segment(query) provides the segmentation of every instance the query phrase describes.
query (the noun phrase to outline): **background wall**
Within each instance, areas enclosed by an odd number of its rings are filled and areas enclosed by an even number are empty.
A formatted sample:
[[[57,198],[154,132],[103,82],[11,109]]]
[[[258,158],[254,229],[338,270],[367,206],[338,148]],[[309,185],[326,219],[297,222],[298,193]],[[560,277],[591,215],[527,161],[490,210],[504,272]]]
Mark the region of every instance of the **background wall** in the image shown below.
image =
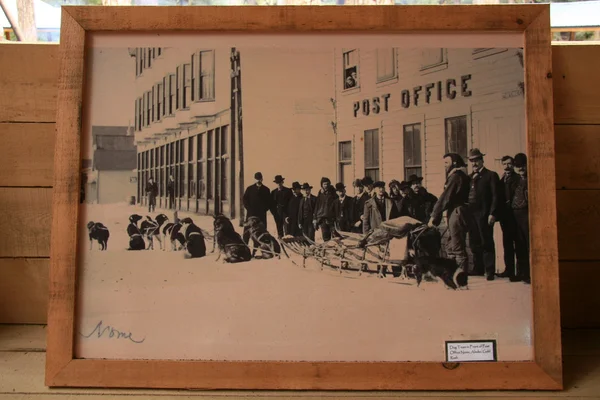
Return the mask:
[[[57,91],[58,61],[58,45],[45,45],[1,44],[0,49],[0,64],[3,70],[0,79],[0,151],[0,207],[3,211],[0,220],[0,323],[42,324],[46,322],[49,244],[51,215],[53,155]],[[600,77],[595,66],[600,65],[600,45],[557,45],[553,47],[554,107],[556,141],[558,224],[562,319],[563,328],[600,327],[600,298],[597,294],[600,280],[600,238],[596,230],[600,220],[600,147],[600,97],[596,88],[600,86]]]

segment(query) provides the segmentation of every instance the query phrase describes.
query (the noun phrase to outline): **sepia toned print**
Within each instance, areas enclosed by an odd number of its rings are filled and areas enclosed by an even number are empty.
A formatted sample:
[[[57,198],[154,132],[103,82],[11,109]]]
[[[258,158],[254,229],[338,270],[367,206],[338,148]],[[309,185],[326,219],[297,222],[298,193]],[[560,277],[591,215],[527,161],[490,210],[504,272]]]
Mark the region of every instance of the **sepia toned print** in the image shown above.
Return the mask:
[[[201,46],[123,47],[93,48],[90,99],[81,198],[82,267],[79,275],[77,357],[88,358],[325,361],[446,361],[446,341],[495,342],[498,361],[532,360],[530,269],[523,52],[519,47],[478,48],[410,46],[389,40],[383,45],[341,46],[324,38],[318,46],[263,46],[249,40],[229,46],[204,40]]]

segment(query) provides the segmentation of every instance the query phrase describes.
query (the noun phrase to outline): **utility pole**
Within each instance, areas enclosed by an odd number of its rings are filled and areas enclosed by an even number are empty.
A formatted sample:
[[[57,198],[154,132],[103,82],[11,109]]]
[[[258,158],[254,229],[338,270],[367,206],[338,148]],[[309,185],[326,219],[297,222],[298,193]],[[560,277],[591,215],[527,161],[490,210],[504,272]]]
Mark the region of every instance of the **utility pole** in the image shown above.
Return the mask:
[[[37,42],[37,32],[35,20],[35,16],[34,5],[33,0],[16,0],[17,7],[18,19],[18,24],[21,29],[23,36],[21,40],[28,42]]]

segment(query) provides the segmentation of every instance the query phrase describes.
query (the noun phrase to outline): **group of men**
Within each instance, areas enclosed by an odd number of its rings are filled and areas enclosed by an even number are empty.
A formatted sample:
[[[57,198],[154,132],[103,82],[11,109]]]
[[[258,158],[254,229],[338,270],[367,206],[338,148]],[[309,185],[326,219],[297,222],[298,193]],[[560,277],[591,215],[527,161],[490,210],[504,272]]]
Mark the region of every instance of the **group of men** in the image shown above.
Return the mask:
[[[285,186],[285,177],[276,175],[274,181],[277,187],[272,190],[264,185],[262,173],[257,172],[254,177],[256,182],[245,189],[243,201],[247,217],[258,217],[267,227],[267,213],[272,213],[276,224],[278,237],[303,235],[314,241],[316,231],[320,230],[324,241],[330,240],[339,231],[360,233],[364,234],[380,226],[382,222],[403,216],[408,216],[434,227],[439,227],[445,212],[448,237],[444,244],[447,257],[455,259],[460,267],[471,275],[486,276],[489,281],[497,276],[507,278],[512,282],[530,283],[527,169],[527,157],[523,153],[502,158],[504,173],[502,177],[484,166],[484,154],[478,149],[471,149],[468,159],[472,166],[472,173],[467,173],[467,165],[461,156],[455,153],[449,153],[443,156],[446,173],[446,183],[439,199],[424,188],[422,184],[423,177],[412,175],[405,181],[390,180],[388,194],[384,181],[375,181],[369,176],[353,181],[355,196],[348,196],[345,185],[340,182],[333,185],[328,177],[322,177],[317,195],[312,194],[313,187],[307,183],[292,182],[291,188]],[[505,271],[496,275],[496,254],[493,234],[495,222],[500,222],[503,234]],[[473,257],[473,270],[469,271],[467,260],[467,237]]]

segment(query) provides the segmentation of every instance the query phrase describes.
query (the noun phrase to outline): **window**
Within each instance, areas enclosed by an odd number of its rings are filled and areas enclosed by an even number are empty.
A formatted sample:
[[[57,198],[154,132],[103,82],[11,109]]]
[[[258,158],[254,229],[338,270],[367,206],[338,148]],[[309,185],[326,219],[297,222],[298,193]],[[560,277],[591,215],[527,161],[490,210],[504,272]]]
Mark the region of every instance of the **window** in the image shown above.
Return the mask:
[[[195,150],[194,141],[194,136],[188,138],[188,167],[187,165],[188,171],[188,197],[195,197],[196,193],[195,183],[194,170],[194,148]]]
[[[213,173],[213,163],[214,161],[212,157],[213,151],[212,147],[213,141],[213,130],[209,130],[207,133],[207,147],[206,151],[207,155],[207,166],[206,181],[207,181],[206,185],[207,199],[212,199],[213,197],[212,179]]]
[[[138,131],[139,129],[138,121],[139,109],[139,103],[137,97],[135,100],[135,106],[134,123],[134,127],[135,131]]]
[[[147,62],[148,68],[150,68],[152,64],[152,58],[153,60],[152,53],[152,48],[148,48],[147,51]]]
[[[347,181],[352,177],[351,169],[352,163],[352,142],[350,141],[339,142],[339,173],[340,177],[339,181],[343,183],[348,187],[350,182]]]
[[[229,182],[228,171],[227,167],[228,163],[227,161],[228,157],[228,126],[223,126],[220,130],[220,149],[221,161],[220,159],[221,169],[220,173],[221,181],[221,200],[225,201],[228,200],[228,190],[227,190]]]
[[[197,198],[205,198],[204,176],[203,174],[204,170],[203,150],[203,143],[204,135],[198,135],[197,138]]]
[[[169,115],[173,115],[175,110],[176,82],[176,77],[174,74],[170,74],[169,77],[169,98],[168,113]]]
[[[151,91],[147,91],[149,92],[146,92],[146,126],[149,126],[151,121],[151,113],[152,109],[151,98]]]
[[[159,47],[157,50],[157,56],[161,56],[162,52],[162,48]]]
[[[207,51],[201,51],[200,53],[199,72],[200,70],[199,79],[199,86],[198,88],[199,100],[213,100],[215,97],[215,91],[214,72],[215,68],[214,61],[214,50]]]
[[[163,107],[162,109],[164,95],[163,94],[163,84],[158,82],[157,87],[157,101],[156,118],[159,122],[160,121],[162,117],[162,113]]]
[[[421,140],[421,123],[416,123],[418,124],[404,125],[403,130],[404,160],[404,167],[405,179],[407,179],[410,175],[415,174],[420,177],[422,174]]]
[[[176,67],[176,83],[175,87],[176,97],[176,105],[175,109],[178,110],[182,109],[183,104],[183,100],[182,96],[183,92],[183,70],[182,72],[183,67],[184,66],[180,65]]]
[[[137,49],[138,59],[138,74],[141,75],[142,75],[144,68],[145,64],[144,57],[144,53],[143,49],[139,48]]]
[[[360,86],[359,83],[358,58],[358,50],[354,49],[343,53],[343,68],[344,90],[355,88]]]
[[[387,49],[376,49],[377,71],[377,82],[381,82],[386,81],[392,79],[396,77],[396,52],[394,48]]]
[[[156,96],[156,86],[153,86],[151,92],[151,121],[154,122],[156,121],[156,106],[155,108],[156,100],[155,102]]]
[[[372,130],[368,130],[364,132],[365,165],[365,176],[369,176],[375,181],[379,180],[379,139],[378,135],[379,131],[377,128]]]
[[[433,68],[446,66],[447,63],[446,58],[446,53],[445,49],[441,48],[435,48],[431,49],[425,48],[421,50],[421,71],[427,71]]]
[[[138,105],[137,110],[137,122],[138,130],[141,131],[143,124],[143,104],[142,97],[141,97],[136,100],[136,101]]]
[[[147,111],[146,113],[147,106],[147,102],[146,93],[143,93],[142,98],[142,127],[146,127],[148,124],[146,117],[147,117]]]
[[[183,92],[182,96],[183,100],[182,107],[185,109],[189,108],[191,103],[191,65],[186,63],[183,67]]]
[[[467,142],[467,116],[457,116],[459,117],[445,118],[445,149],[446,153],[458,153],[466,162],[468,145]]]

